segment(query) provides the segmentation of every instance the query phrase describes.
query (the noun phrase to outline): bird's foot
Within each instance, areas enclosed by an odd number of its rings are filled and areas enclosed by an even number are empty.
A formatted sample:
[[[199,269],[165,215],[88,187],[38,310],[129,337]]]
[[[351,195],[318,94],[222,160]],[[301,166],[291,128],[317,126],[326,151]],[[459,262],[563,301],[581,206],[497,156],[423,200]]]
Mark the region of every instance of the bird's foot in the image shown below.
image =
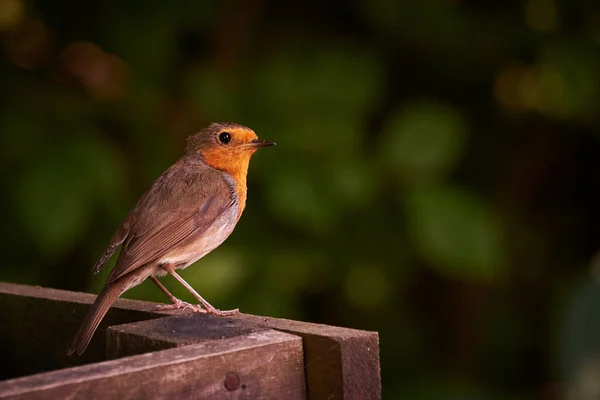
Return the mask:
[[[198,304],[192,304],[176,299],[170,304],[161,304],[156,306],[155,309],[157,311],[163,311],[170,310],[181,309],[185,310],[189,308],[195,312],[199,312],[206,313],[206,310],[202,309]]]
[[[239,313],[239,309],[227,310],[220,310],[215,308],[211,306],[202,310],[208,314],[220,316],[229,316],[234,315]]]
[[[180,309],[185,310],[189,308],[191,311],[205,314],[209,314],[219,316],[230,316],[239,313],[239,309],[227,310],[220,310],[215,308],[211,306],[205,308],[200,304],[192,304],[182,301],[178,299],[174,299],[172,304],[160,304],[155,307],[155,311],[162,311]]]

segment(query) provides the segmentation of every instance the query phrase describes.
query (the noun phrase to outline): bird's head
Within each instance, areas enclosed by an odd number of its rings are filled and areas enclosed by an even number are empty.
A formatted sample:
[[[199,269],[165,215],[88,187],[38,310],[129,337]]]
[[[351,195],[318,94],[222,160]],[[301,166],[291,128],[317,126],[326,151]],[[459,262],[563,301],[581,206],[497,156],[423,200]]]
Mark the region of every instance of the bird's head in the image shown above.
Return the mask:
[[[244,180],[247,173],[250,158],[258,148],[272,146],[276,144],[271,141],[259,140],[254,131],[244,126],[233,123],[214,123],[199,132],[189,137],[187,143],[185,151],[185,155],[192,155],[199,154],[209,166],[226,172],[232,175],[234,178],[239,179],[243,176]]]

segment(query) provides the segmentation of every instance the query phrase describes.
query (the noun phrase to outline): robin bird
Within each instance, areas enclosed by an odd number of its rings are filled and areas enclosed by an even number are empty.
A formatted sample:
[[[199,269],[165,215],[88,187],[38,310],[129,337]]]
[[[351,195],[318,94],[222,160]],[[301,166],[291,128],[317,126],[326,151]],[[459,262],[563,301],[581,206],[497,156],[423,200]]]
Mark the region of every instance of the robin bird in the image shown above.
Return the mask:
[[[232,233],[245,207],[247,194],[246,181],[250,158],[258,148],[276,145],[271,141],[259,140],[252,129],[233,123],[215,123],[189,137],[182,157],[159,177],[142,196],[113,236],[108,246],[93,268],[93,273],[97,273],[120,245],[121,249],[117,262],[108,277],[104,287],[90,308],[69,349],[68,354],[83,354],[99,324],[113,303],[122,293],[149,278],[169,297],[171,304],[157,306],[158,311],[191,307],[194,311],[217,315],[231,315],[239,310],[222,311],[213,307],[177,274],[176,270],[184,269],[216,248]],[[199,304],[192,305],[178,299],[165,288],[156,277],[170,274],[198,300]]]

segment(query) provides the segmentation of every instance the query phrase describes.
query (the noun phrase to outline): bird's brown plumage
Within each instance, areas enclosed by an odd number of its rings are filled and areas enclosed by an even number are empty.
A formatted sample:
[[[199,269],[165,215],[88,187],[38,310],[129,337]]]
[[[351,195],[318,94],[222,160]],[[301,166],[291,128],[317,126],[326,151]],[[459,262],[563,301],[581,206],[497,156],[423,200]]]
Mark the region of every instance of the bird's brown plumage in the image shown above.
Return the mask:
[[[196,238],[205,232],[225,210],[237,204],[237,196],[234,192],[234,188],[227,183],[222,173],[214,170],[199,160],[182,159],[165,172],[142,197],[125,222],[126,230],[126,238],[117,262],[108,278],[108,282],[112,282],[140,267],[156,260],[185,241]]]
[[[115,266],[109,275],[104,289],[90,309],[68,352],[81,354],[85,349],[98,325],[114,300],[127,289],[140,283],[148,277],[165,275],[166,271],[162,266],[169,263],[174,269],[185,268],[212,250],[225,240],[233,230],[244,208],[246,196],[246,175],[250,158],[256,149],[257,138],[252,130],[236,124],[227,123],[212,125],[189,138],[183,157],[161,175],[142,196],[112,238],[104,253],[93,269],[96,274],[120,245],[121,251]],[[222,131],[231,132],[234,142],[229,145],[219,144],[217,136]]]

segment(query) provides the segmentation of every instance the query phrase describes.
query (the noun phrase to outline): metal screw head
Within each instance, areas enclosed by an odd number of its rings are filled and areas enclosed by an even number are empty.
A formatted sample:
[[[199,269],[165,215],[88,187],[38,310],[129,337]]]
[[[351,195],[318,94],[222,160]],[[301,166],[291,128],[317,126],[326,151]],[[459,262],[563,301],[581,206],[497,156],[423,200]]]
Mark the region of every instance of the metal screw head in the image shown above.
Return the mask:
[[[228,372],[225,378],[224,384],[225,388],[229,391],[233,391],[238,389],[240,384],[240,378],[237,374],[233,372]]]

